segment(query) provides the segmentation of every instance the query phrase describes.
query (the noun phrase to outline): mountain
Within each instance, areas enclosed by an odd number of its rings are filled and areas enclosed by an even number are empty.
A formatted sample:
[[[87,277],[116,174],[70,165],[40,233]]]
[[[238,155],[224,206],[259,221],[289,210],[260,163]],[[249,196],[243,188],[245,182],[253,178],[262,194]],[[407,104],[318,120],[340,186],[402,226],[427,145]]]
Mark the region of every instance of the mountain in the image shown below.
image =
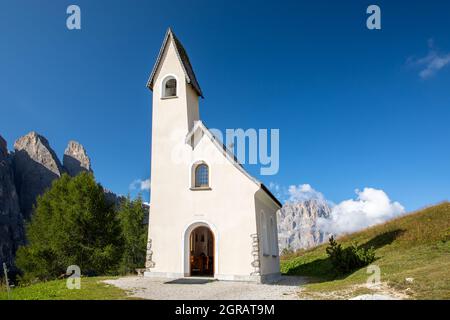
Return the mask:
[[[2,265],[5,261],[9,266],[13,265],[13,259],[18,246],[23,243],[24,238],[23,217],[20,208],[18,193],[17,193],[14,181],[14,173],[12,163],[12,158],[8,153],[6,141],[0,136],[0,270],[2,270]]]
[[[344,247],[349,247],[353,242],[364,248],[374,247],[376,259],[371,268],[362,268],[344,276],[337,275],[326,252],[327,244],[283,256],[281,263],[281,270],[284,274],[304,276],[314,280],[301,291],[301,298],[308,299],[345,299],[368,293],[394,297],[404,299],[450,299],[450,202],[445,202],[363,230],[337,238],[337,242]],[[366,282],[378,269],[380,273],[380,283],[367,286]]]
[[[290,251],[295,251],[300,249],[312,247],[321,243],[328,238],[327,235],[320,231],[317,227],[317,219],[320,217],[329,218],[331,212],[331,208],[326,201],[319,199],[312,199],[298,202],[287,202],[277,213],[278,228],[279,248],[280,252],[286,249]]]
[[[67,148],[65,150],[63,160],[63,165],[66,172],[71,176],[75,176],[84,171],[88,172],[92,172],[91,163],[90,159],[88,156],[86,151],[83,146],[79,143],[75,141],[69,141]]]
[[[58,158],[46,139],[35,132],[31,132],[15,141],[14,147],[15,151],[13,157],[13,161],[16,187],[19,195],[20,203],[20,207],[23,215],[26,220],[30,219],[37,196],[41,195],[44,191],[50,187],[53,181],[61,176],[63,172],[63,168]]]
[[[6,141],[0,135],[0,270],[2,270],[2,263],[5,262],[12,269],[15,253],[18,247],[26,242],[24,226],[26,222],[30,220],[33,212],[33,207],[36,203],[37,197],[43,194],[51,185],[53,181],[65,173],[73,177],[83,171],[92,172],[90,159],[84,147],[76,141],[70,141],[65,151],[62,164],[46,138],[35,132],[31,132],[15,141],[13,153],[8,152]],[[106,199],[118,205],[121,198],[110,191],[105,191]]]

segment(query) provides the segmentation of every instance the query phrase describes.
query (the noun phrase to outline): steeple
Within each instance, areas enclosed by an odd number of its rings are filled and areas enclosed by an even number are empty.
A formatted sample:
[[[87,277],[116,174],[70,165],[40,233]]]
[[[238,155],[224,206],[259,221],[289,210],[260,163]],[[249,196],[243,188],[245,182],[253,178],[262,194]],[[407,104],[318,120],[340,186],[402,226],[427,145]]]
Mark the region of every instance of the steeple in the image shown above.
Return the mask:
[[[154,83],[159,69],[162,62],[162,58],[166,47],[172,40],[179,60],[182,66],[185,76],[186,82],[191,85],[198,95],[203,98],[203,95],[199,84],[197,80],[188,56],[186,51],[180,41],[169,27],[166,32],[162,45],[160,49],[159,54],[150,76],[146,86],[153,91]]]

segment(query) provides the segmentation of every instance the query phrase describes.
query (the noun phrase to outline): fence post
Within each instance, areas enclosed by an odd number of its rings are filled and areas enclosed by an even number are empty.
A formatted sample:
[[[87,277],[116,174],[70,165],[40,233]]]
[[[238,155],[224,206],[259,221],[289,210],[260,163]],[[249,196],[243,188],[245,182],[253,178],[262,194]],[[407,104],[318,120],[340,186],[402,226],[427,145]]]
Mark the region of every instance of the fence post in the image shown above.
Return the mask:
[[[3,263],[3,266],[5,277],[6,286],[7,290],[8,300],[10,300],[10,290],[8,278],[8,270],[6,264],[7,263]]]

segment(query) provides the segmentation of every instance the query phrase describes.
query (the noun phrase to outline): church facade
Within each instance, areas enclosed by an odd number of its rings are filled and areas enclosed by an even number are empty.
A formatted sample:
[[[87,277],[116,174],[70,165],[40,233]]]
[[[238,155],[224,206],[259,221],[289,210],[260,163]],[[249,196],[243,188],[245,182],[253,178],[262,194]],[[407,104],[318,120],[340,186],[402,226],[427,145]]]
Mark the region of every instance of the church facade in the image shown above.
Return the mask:
[[[248,174],[228,148],[223,145],[199,119],[199,99],[203,95],[186,52],[177,37],[168,29],[147,86],[153,92],[152,105],[151,200],[145,277],[174,278],[202,276],[225,280],[266,282],[276,280],[280,274],[276,212],[282,205],[263,184]]]

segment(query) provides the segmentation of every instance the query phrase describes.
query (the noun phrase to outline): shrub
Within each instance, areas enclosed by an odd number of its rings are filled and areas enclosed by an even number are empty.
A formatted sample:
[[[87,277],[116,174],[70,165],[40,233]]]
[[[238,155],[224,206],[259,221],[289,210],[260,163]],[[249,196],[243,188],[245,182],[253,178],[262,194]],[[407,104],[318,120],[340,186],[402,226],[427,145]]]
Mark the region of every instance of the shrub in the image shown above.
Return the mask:
[[[375,252],[373,247],[366,249],[362,247],[359,247],[357,243],[353,243],[352,245],[348,247],[343,249],[337,242],[332,235],[329,240],[329,246],[325,249],[330,259],[333,266],[339,274],[346,274],[356,269],[363,267],[372,263],[375,259]]]

